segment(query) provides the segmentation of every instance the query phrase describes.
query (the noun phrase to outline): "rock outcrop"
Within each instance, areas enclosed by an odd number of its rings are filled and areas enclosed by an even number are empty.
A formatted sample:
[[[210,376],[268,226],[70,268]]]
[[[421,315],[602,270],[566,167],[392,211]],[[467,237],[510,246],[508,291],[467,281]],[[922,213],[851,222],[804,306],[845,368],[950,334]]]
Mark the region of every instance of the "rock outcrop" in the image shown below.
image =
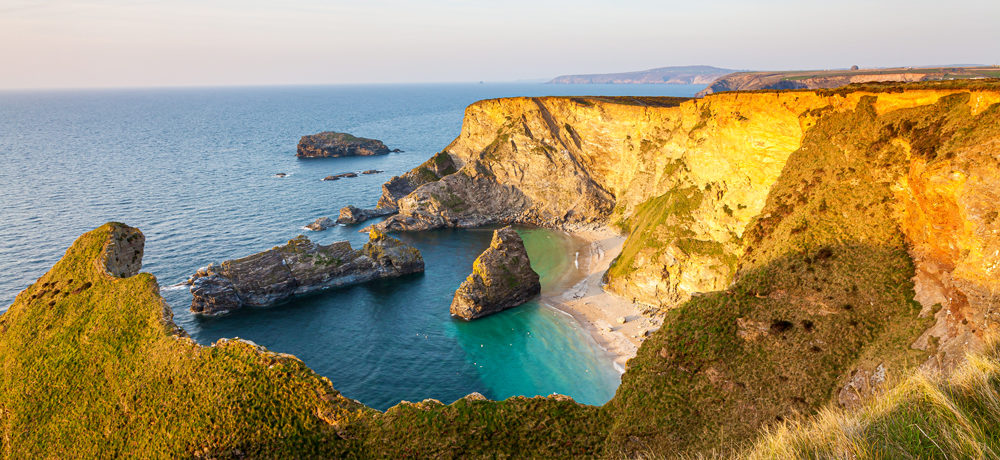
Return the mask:
[[[397,210],[390,208],[386,208],[364,209],[349,205],[341,209],[336,223],[347,225],[351,225],[358,224],[373,218],[394,214]]]
[[[353,178],[358,176],[357,173],[351,172],[346,172],[324,177],[322,180],[325,181],[334,181],[339,180],[343,178]]]
[[[322,218],[317,218],[314,222],[307,225],[304,227],[312,231],[323,231],[333,226],[336,223],[328,217],[320,217]]]
[[[457,167],[452,157],[447,152],[443,151],[436,154],[422,164],[410,171],[400,176],[394,176],[382,186],[382,195],[377,204],[377,208],[397,209],[397,201],[404,196],[408,195],[421,185],[437,181],[443,177],[457,172]]]
[[[359,250],[353,250],[348,242],[339,242],[324,246],[315,244],[302,235],[291,240],[285,245],[246,257],[211,265],[203,272],[199,271],[193,278],[190,289],[193,296],[191,312],[209,315],[224,313],[246,306],[269,306],[302,294],[424,271],[424,262],[418,250],[384,234],[372,230],[369,241]]]
[[[490,246],[474,262],[473,271],[455,293],[450,309],[452,315],[467,320],[472,320],[520,305],[540,293],[539,275],[531,268],[527,252],[521,238],[513,228],[505,227],[494,232]]]
[[[299,142],[296,157],[301,158],[316,158],[383,155],[390,153],[390,149],[380,140],[357,137],[346,133],[332,132],[322,132],[317,134],[303,136]]]

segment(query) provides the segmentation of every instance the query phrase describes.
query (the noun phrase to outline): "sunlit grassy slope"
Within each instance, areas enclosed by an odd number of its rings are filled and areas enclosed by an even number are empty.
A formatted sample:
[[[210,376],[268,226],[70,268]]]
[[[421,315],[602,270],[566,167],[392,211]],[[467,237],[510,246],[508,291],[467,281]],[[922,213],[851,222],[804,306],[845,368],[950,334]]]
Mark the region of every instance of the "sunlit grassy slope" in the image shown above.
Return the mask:
[[[966,363],[949,379],[918,374],[903,380],[890,390],[869,401],[858,410],[826,409],[813,417],[788,423],[768,432],[744,456],[749,459],[847,458],[868,459],[924,458],[983,459],[1000,458],[1000,347],[995,343],[984,352],[970,355]]]

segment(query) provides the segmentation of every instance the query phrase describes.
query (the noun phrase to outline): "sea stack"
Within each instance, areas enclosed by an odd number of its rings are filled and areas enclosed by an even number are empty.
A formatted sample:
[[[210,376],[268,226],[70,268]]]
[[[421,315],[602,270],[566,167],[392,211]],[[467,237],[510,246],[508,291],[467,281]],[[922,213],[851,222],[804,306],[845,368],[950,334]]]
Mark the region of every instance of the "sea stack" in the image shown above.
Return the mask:
[[[472,320],[520,305],[540,293],[539,275],[531,268],[527,252],[522,240],[515,230],[509,226],[495,231],[490,246],[474,262],[473,271],[461,285],[454,296],[450,311],[452,315],[467,320]]]
[[[301,235],[280,246],[242,258],[212,265],[194,275],[190,289],[193,296],[191,311],[199,314],[212,315],[224,313],[246,306],[269,306],[297,296],[328,289],[361,283],[377,279],[396,277],[424,271],[424,262],[418,250],[384,234],[372,230],[368,242],[360,250],[353,250],[348,242],[336,242],[326,246],[316,244]]]
[[[357,137],[350,134],[329,131],[302,137],[299,142],[296,157],[301,158],[321,158],[355,156],[363,156],[384,155],[390,153],[390,149],[380,140]]]

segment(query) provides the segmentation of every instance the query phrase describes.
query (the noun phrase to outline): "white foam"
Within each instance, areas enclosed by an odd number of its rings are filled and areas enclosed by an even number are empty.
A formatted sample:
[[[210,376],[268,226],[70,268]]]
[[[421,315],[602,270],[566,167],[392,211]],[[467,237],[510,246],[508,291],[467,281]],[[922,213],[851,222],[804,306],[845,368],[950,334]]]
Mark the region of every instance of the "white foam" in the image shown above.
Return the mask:
[[[574,262],[576,270],[577,269],[579,269],[579,252],[578,250],[575,254],[575,258]]]
[[[178,284],[162,287],[160,289],[161,292],[166,292],[180,290],[188,287],[187,283],[181,282],[183,283],[176,283]]]

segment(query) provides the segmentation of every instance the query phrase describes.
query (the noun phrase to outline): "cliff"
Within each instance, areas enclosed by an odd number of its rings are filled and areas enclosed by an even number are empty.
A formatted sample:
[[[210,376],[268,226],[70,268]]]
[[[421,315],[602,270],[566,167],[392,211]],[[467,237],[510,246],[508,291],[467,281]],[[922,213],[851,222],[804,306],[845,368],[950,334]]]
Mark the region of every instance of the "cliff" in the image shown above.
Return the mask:
[[[298,143],[296,157],[301,158],[318,158],[352,156],[361,156],[384,155],[390,153],[389,149],[383,142],[378,140],[358,137],[348,134],[328,131],[316,134],[303,136]]]
[[[672,66],[639,71],[601,74],[563,75],[554,78],[547,83],[554,84],[683,84],[687,85],[698,84],[708,85],[718,78],[736,71],[710,66]]]
[[[483,101],[468,107],[461,135],[443,151],[457,171],[436,176],[398,200],[400,213],[382,226],[398,230],[519,222],[566,228],[615,225],[629,236],[622,253],[607,275],[609,289],[663,307],[663,326],[648,337],[627,367],[615,397],[602,407],[581,406],[563,397],[483,401],[473,396],[446,405],[430,400],[377,413],[342,396],[299,362],[234,340],[203,348],[189,341],[173,326],[151,275],[137,274],[141,244],[136,230],[113,224],[81,237],[53,269],[20,295],[0,322],[0,449],[6,457],[91,456],[110,451],[134,456],[156,451],[175,456],[421,456],[612,457],[726,455],[786,422],[819,413],[832,405],[858,406],[919,367],[947,372],[961,365],[966,351],[980,349],[998,329],[1000,244],[997,222],[1000,184],[1000,82],[957,82],[856,86],[830,91],[779,91],[713,94],[699,100],[648,98],[520,98]],[[972,409],[991,405],[990,392],[966,391],[959,371],[955,395],[929,391],[901,406],[889,400],[859,426],[873,452],[910,452],[915,458],[951,448],[950,433],[967,432],[997,445],[990,412]],[[995,389],[995,353],[968,360]]]
[[[666,309],[663,328],[647,340],[630,364],[616,398],[604,408],[613,415],[612,444],[709,448],[712,436],[686,437],[713,425],[730,440],[752,435],[754,428],[834,402],[850,405],[870,395],[882,383],[918,364],[947,372],[997,328],[997,271],[1000,264],[996,218],[1000,168],[995,147],[1000,141],[1000,85],[994,82],[955,81],[909,85],[872,84],[827,91],[769,91],[710,95],[700,100],[651,98],[515,98],[483,101],[468,107],[461,135],[444,150],[461,166],[456,173],[420,187],[398,201],[400,213],[381,224],[384,229],[399,230],[519,223],[561,228],[614,225],[629,235],[622,252],[606,275],[608,291]],[[720,422],[753,408],[738,425]],[[637,430],[656,434],[629,441]],[[709,402],[717,393],[726,403]]]
[[[495,231],[489,247],[474,261],[473,271],[455,293],[450,309],[451,314],[466,320],[472,320],[518,306],[540,293],[541,288],[538,274],[531,268],[529,258],[523,242],[515,230],[509,226]]]
[[[885,82],[895,82],[899,83],[944,80],[996,78],[1000,77],[1000,68],[994,67],[973,67],[879,68],[871,69],[792,71],[768,72],[736,72],[716,79],[695,96],[700,97],[717,92],[784,89],[831,89],[851,84]]]
[[[285,244],[253,255],[212,265],[192,277],[190,290],[193,297],[191,307],[192,312],[209,315],[224,313],[247,306],[270,306],[297,296],[328,289],[424,271],[424,262],[418,250],[373,230],[368,241],[360,250],[353,250],[348,242],[338,242],[328,245],[318,245],[301,235]]]

